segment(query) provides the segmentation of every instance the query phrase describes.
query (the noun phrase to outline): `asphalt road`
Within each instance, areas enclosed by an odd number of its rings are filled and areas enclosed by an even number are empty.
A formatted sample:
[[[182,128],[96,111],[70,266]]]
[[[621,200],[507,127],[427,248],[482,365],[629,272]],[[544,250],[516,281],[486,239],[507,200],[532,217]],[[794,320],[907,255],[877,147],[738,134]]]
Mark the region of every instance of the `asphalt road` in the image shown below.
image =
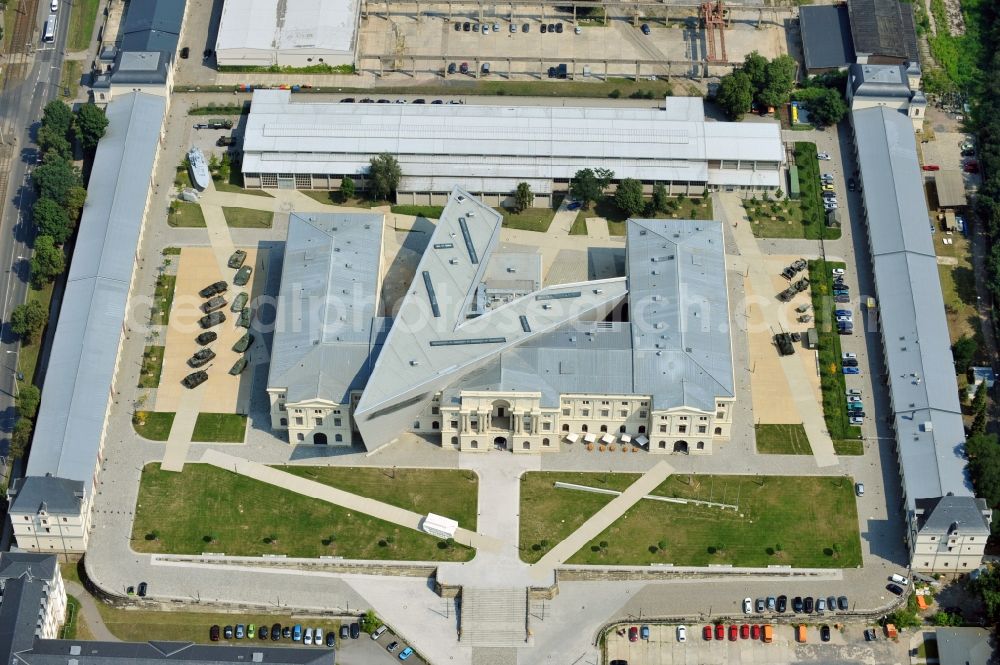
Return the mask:
[[[0,95],[0,125],[3,129],[2,140],[14,145],[15,149],[9,165],[8,185],[0,215],[0,262],[4,269],[0,302],[0,319],[3,323],[0,335],[0,451],[8,451],[10,433],[16,418],[14,408],[20,344],[9,328],[10,311],[25,301],[28,285],[29,265],[34,229],[30,221],[31,209],[35,197],[30,181],[30,173],[38,157],[37,148],[31,140],[44,106],[58,95],[72,2],[61,2],[55,43],[45,45],[41,41],[41,32],[49,12],[48,2],[40,0],[37,4],[28,54],[18,54],[14,62],[28,62],[30,69],[23,81],[8,86]]]

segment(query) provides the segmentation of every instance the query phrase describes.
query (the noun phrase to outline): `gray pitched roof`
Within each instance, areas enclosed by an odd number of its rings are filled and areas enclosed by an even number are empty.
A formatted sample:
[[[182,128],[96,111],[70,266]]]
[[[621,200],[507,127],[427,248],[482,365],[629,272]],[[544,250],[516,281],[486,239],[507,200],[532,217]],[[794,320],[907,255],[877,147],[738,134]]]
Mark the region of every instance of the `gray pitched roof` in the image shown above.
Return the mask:
[[[107,108],[108,128],[97,149],[73,257],[48,366],[48,375],[59,379],[45,384],[26,474],[30,476],[51,475],[92,484],[117,362],[119,342],[123,331],[128,293],[149,192],[150,178],[158,146],[167,101],[162,97],[138,92],[116,96]]]
[[[848,0],[848,4],[854,48],[857,55],[867,55],[904,61],[919,62],[919,57],[913,8],[911,3],[905,3],[898,0]]]
[[[346,405],[349,401],[350,391],[364,388],[384,338],[384,320],[375,318],[379,295],[384,215],[372,213],[305,214],[293,213],[290,217],[282,270],[278,312],[268,382],[268,388],[287,388],[290,403],[319,398]]]
[[[853,62],[855,57],[851,33],[849,14],[846,5],[809,5],[800,7],[799,16],[805,63],[808,70],[841,68]]]
[[[990,629],[971,627],[937,627],[936,632],[938,651],[938,662],[942,665],[994,665],[997,661],[997,655],[994,649],[995,639]]]
[[[985,500],[967,496],[943,496],[943,497],[920,499],[916,501],[917,509],[924,511],[919,520],[921,533],[947,535],[954,531],[966,536],[971,535],[989,536],[991,527],[983,512],[988,510]]]
[[[912,95],[905,66],[900,64],[887,65],[867,64],[852,64],[848,69],[848,84],[854,97],[892,98],[909,100]]]
[[[145,51],[121,50],[115,60],[113,72],[111,76],[112,82],[116,84],[164,84],[167,80],[171,60],[169,54],[159,50]]]
[[[18,662],[27,665],[124,665],[155,665],[163,663],[178,665],[217,665],[261,663],[267,665],[333,665],[335,661],[335,650],[326,648],[296,648],[266,647],[249,644],[245,646],[228,646],[200,645],[191,643],[158,641],[142,643],[38,639],[30,650],[18,654]]]
[[[84,481],[48,476],[28,476],[13,481],[9,493],[16,496],[10,510],[17,513],[35,514],[44,507],[46,512],[55,515],[80,515],[84,490]]]
[[[121,29],[122,34],[145,30],[158,30],[172,33],[176,35],[180,35],[187,0],[132,0],[128,5]]]
[[[858,153],[881,331],[905,495],[909,511],[916,511],[916,500],[951,495],[972,497],[973,491],[964,457],[965,437],[937,263],[930,235],[930,221],[922,186],[912,122],[904,115],[883,106],[853,111],[852,116]]]
[[[39,578],[45,580],[50,580],[54,578],[58,562],[55,555],[26,552],[2,552],[0,556],[0,580],[6,580],[17,577],[27,576]]]
[[[18,655],[31,648],[35,639],[39,618],[39,612],[46,595],[46,584],[40,580],[23,577],[6,580],[3,589],[3,595],[0,604],[0,658],[6,664],[16,664]]]

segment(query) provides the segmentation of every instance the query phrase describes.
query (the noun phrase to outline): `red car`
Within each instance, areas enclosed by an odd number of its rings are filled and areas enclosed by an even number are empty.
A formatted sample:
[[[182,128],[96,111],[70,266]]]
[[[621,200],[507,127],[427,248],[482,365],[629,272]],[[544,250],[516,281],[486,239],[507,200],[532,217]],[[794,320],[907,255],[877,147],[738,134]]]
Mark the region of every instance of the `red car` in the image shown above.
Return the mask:
[[[738,634],[738,627],[734,624],[729,627],[729,641],[736,641]]]
[[[703,630],[703,637],[705,641],[711,641],[713,638],[713,629],[711,625],[706,625]]]
[[[631,626],[628,632],[629,642],[637,642],[639,637],[638,634],[638,628],[635,626]]]
[[[721,640],[725,639],[725,628],[723,624],[717,624],[715,630],[716,634],[714,639]]]
[[[761,635],[761,629],[760,625],[753,625],[751,629],[751,638],[755,641],[760,639]]]
[[[940,166],[932,164],[926,164],[921,168],[925,171],[938,171],[940,170]]]
[[[740,625],[740,637],[743,639],[748,639],[750,635],[750,626],[746,624]]]
[[[974,161],[969,161],[964,166],[964,171],[967,173],[979,173],[979,167],[978,163]]]

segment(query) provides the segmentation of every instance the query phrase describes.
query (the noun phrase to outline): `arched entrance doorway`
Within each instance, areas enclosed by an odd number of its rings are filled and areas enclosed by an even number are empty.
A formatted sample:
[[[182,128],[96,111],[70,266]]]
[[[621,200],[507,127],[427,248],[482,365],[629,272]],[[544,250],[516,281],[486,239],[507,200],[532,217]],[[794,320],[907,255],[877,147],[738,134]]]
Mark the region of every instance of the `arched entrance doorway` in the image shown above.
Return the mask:
[[[509,402],[505,400],[496,400],[491,404],[490,423],[490,428],[509,431],[511,428],[511,422],[510,411],[511,407]]]
[[[495,449],[500,450],[507,450],[507,438],[505,437],[499,436],[494,439],[494,445]]]
[[[685,440],[681,440],[674,443],[673,452],[686,454],[689,452],[688,448],[688,444]]]
[[[313,440],[314,444],[319,445],[328,445],[328,436],[324,433],[315,433],[313,436]]]

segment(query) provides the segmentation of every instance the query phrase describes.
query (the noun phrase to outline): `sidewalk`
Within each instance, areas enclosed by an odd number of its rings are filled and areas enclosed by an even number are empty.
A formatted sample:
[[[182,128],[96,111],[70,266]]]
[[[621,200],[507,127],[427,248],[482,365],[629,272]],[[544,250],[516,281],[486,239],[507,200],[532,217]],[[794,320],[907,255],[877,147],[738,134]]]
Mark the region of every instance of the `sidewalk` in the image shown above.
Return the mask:
[[[110,641],[115,642],[120,641],[106,626],[100,613],[95,600],[83,586],[71,580],[64,580],[67,593],[77,599],[80,604],[80,613],[88,629],[95,639],[99,641]]]

